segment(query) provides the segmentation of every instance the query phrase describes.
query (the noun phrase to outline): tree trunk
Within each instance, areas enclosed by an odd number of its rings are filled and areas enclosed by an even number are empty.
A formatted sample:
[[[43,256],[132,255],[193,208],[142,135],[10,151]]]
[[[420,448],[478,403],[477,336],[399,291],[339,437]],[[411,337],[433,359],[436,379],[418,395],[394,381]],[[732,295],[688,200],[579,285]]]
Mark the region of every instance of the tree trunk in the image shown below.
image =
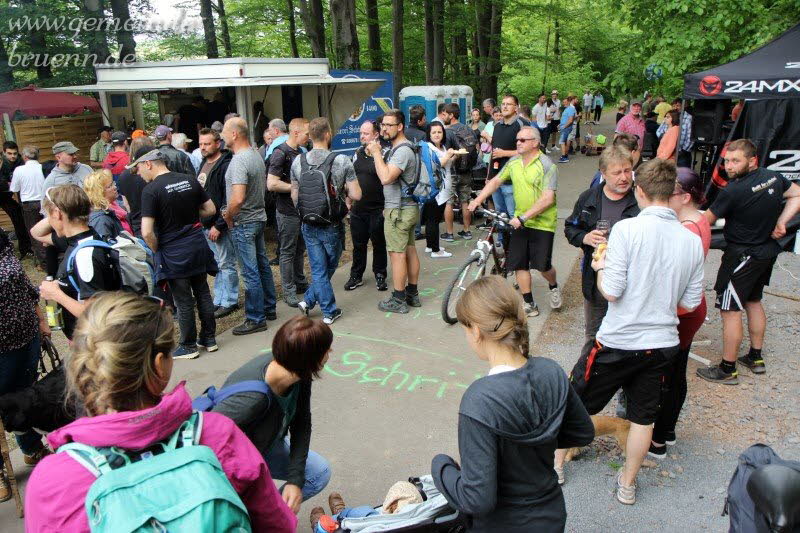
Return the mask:
[[[229,30],[225,11],[224,0],[217,0],[217,11],[219,18],[222,35],[223,46],[225,53],[225,57],[232,58],[232,49]]]
[[[296,58],[300,57],[298,48],[297,44],[296,33],[296,24],[294,3],[293,0],[287,0],[288,16],[289,28],[290,48],[291,46],[292,57]]]
[[[554,23],[554,56],[557,61],[559,60],[561,54],[560,41],[560,26],[558,18],[555,18]]]
[[[6,49],[4,39],[0,37],[0,92],[9,91],[13,86],[14,82],[13,67],[10,65],[8,53]]]
[[[381,50],[380,31],[377,0],[365,0],[365,4],[367,21],[368,45],[371,69],[377,71],[383,70],[383,64]]]
[[[392,45],[394,84],[394,97],[395,107],[399,107],[398,95],[403,82],[404,56],[404,25],[403,21],[404,13],[404,0],[392,0],[392,18],[393,22]]]
[[[311,45],[312,53],[312,57],[326,57],[326,49],[324,19],[324,15],[321,0],[299,0],[301,17],[303,21],[307,35]]]
[[[360,49],[356,27],[355,0],[330,0],[330,13],[332,24],[334,51],[339,66],[344,69],[355,70],[360,70]]]
[[[439,85],[443,84],[444,76],[444,54],[445,50],[444,31],[444,19],[445,11],[444,0],[432,0],[433,4],[433,52],[432,85]]]
[[[482,98],[492,98],[497,100],[497,84],[499,75],[501,68],[500,62],[502,22],[502,15],[504,6],[502,2],[493,2],[491,6],[490,40],[487,61],[487,72],[485,76],[482,80],[487,95]]]
[[[425,38],[424,45],[425,77],[426,85],[433,85],[433,35],[434,31],[433,14],[433,7],[432,2],[435,0],[424,0]]]
[[[459,83],[468,83],[466,78],[469,76],[468,61],[468,41],[465,23],[466,14],[464,8],[464,0],[449,0],[448,5],[449,9],[448,20],[453,22],[450,27],[451,35],[451,49],[453,73],[454,76]]]
[[[32,53],[43,59],[48,52],[45,37],[45,29],[39,29],[31,28],[27,39]],[[52,71],[49,64],[42,61],[37,61],[37,79],[41,81],[49,79],[53,77]],[[39,6],[37,6],[35,0],[20,0],[20,4],[25,6],[28,16],[32,18],[39,18],[40,12]],[[106,44],[105,49],[106,54],[98,53],[98,61],[104,61],[108,55],[108,48]],[[105,42],[105,34],[102,32],[94,32],[94,35],[103,36],[103,42]],[[99,16],[102,17],[102,4],[99,11]],[[45,8],[41,8],[42,14],[45,14]]]
[[[130,29],[126,29],[126,26],[130,27],[130,19],[129,0],[110,0],[113,16],[116,21],[118,28],[116,35],[117,40],[120,45],[119,62],[135,62],[136,44],[133,33]],[[212,20],[212,29],[213,27],[213,18]]]
[[[216,30],[214,25],[213,12],[211,4],[211,0],[199,0],[200,4],[200,14],[203,24],[204,36],[207,58],[219,58],[219,52],[217,44]]]
[[[551,31],[549,20],[548,23],[546,37],[546,41],[545,52],[543,57],[544,65],[543,72],[542,87],[541,92],[545,94],[545,88],[547,80],[549,61],[548,52],[549,54],[549,45],[550,29]]]

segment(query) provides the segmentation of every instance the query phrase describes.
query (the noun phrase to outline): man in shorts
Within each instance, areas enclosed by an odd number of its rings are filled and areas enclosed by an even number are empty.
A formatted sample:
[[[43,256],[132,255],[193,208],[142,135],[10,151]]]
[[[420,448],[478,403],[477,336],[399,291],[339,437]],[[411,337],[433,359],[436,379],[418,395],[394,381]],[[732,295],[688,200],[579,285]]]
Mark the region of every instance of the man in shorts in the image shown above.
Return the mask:
[[[782,247],[775,241],[786,234],[786,224],[800,209],[800,186],[791,182],[779,173],[758,166],[756,147],[749,139],[740,139],[730,143],[725,156],[725,168],[730,181],[721,191],[705,214],[712,226],[718,218],[725,218],[724,235],[727,243],[715,285],[717,296],[715,307],[720,309],[723,326],[723,349],[722,360],[718,366],[697,369],[698,376],[708,381],[732,385],[738,384],[737,356],[743,338],[742,311],[746,311],[751,347],[748,354],[738,358],[739,362],[758,375],[766,372],[762,351],[767,318],[762,303],[763,287],[769,284],[772,268]],[[783,199],[787,199],[785,206],[781,208]]]
[[[386,300],[379,302],[378,307],[382,312],[409,313],[409,307],[421,307],[418,289],[418,283],[420,264],[415,245],[414,229],[419,218],[419,207],[414,198],[407,193],[406,186],[415,183],[418,162],[416,153],[404,134],[405,116],[400,110],[393,109],[384,114],[381,124],[381,136],[392,145],[384,160],[381,144],[376,139],[367,145],[367,150],[374,160],[376,172],[383,186],[384,198],[384,230],[387,250],[391,262],[393,290],[392,295]]]
[[[628,397],[627,417],[631,424],[627,440],[625,465],[618,475],[616,497],[622,504],[635,504],[637,474],[650,447],[654,423],[659,411],[663,378],[679,348],[677,306],[691,311],[700,304],[703,292],[703,270],[704,254],[699,237],[683,228],[668,203],[676,182],[676,168],[674,162],[656,159],[644,164],[637,175],[635,195],[641,211],[638,216],[618,221],[609,237],[607,251],[590,264],[597,273],[597,287],[609,303],[593,347],[583,352],[571,374],[572,384],[590,415],[599,413],[621,387]],[[564,450],[557,450],[554,465],[562,483]]]
[[[525,126],[519,129],[516,138],[518,156],[511,158],[496,177],[490,180],[475,200],[469,204],[468,209],[473,212],[504,183],[510,180],[513,186],[515,209],[511,224],[513,228],[508,253],[508,268],[514,270],[524,301],[524,305],[527,316],[534,317],[540,314],[532,294],[531,268],[538,270],[549,284],[552,309],[559,309],[562,304],[562,297],[557,281],[556,272],[551,262],[554,237],[557,221],[556,193],[557,185],[557,169],[549,157],[540,151],[540,135],[537,127]]]

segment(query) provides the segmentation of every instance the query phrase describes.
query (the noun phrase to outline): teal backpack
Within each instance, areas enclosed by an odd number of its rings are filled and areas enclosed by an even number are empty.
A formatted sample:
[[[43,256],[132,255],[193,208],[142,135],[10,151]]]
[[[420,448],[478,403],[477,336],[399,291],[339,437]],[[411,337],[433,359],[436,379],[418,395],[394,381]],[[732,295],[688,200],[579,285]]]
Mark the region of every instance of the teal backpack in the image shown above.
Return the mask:
[[[211,449],[199,444],[202,427],[202,413],[196,412],[169,439],[141,451],[128,451],[113,447],[96,448],[78,443],[64,444],[57,451],[67,453],[97,477],[88,492],[85,504],[88,521],[92,532],[195,532],[206,531],[243,533],[252,531],[247,510],[226,476],[219,461]]]

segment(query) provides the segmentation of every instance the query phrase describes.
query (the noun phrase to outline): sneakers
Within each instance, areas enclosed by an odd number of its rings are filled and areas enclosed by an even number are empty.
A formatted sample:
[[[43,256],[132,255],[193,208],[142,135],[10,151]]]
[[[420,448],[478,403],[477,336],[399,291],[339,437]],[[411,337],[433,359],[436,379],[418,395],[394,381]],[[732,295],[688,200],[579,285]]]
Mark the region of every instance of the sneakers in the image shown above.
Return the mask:
[[[395,313],[406,314],[409,312],[407,303],[398,299],[392,296],[386,300],[379,302],[378,307],[379,311]]]
[[[413,307],[421,307],[421,303],[419,293],[412,293],[406,292],[406,302],[408,306]]]
[[[559,287],[556,287],[550,290],[550,301],[552,309],[560,309],[563,303],[562,296],[561,292]]]
[[[248,319],[246,319],[244,323],[232,329],[232,334],[237,336],[246,335],[259,332],[266,331],[268,327],[266,321],[258,322]]]
[[[425,248],[425,253],[430,253],[432,252],[432,248],[428,247]]]
[[[665,444],[670,445],[675,445],[676,443],[676,435],[674,431],[670,431],[665,433]]]
[[[233,313],[240,308],[238,304],[235,304],[231,306],[220,306],[215,309],[214,315],[215,319],[223,318]]]
[[[734,370],[731,374],[726,372],[718,365],[704,368],[698,368],[696,372],[699,377],[709,382],[718,383],[729,385],[736,385],[739,383],[738,378],[738,371]]]
[[[617,481],[616,496],[619,502],[627,505],[631,505],[635,504],[636,498],[636,485],[626,486],[621,483],[621,478],[622,472],[620,472],[617,477]]]
[[[196,346],[180,346],[180,344],[172,354],[173,359],[193,359],[199,357],[199,351]]]
[[[558,485],[564,485],[565,481],[565,478],[563,466],[561,467],[554,467],[554,471],[556,472],[558,483]]]
[[[331,315],[325,316],[323,317],[323,321],[326,325],[330,325],[342,316],[342,310],[337,308]]]
[[[471,240],[473,237],[471,231],[460,231],[459,233],[458,231],[458,236],[465,240]]]
[[[336,515],[346,508],[345,502],[343,500],[342,496],[337,492],[332,492],[329,496],[328,501],[330,510],[332,515]]]
[[[38,464],[45,456],[52,454],[52,451],[46,446],[42,445],[40,449],[30,455],[23,455],[23,459],[25,464],[29,466],[34,466]]]
[[[444,233],[440,235],[441,240],[443,240],[449,242],[454,242],[455,239],[452,233]]]
[[[667,454],[666,453],[667,448],[666,444],[661,446],[656,446],[651,442],[647,455],[658,460],[662,460],[666,458]]]
[[[763,358],[752,358],[748,355],[740,357],[736,360],[746,367],[755,374],[763,374],[766,372],[765,365]]]
[[[265,319],[268,321],[276,321],[277,319],[277,312],[274,308],[273,310],[265,310]]]
[[[298,306],[297,307],[300,312],[306,316],[310,316],[309,315],[311,308],[305,301],[302,300],[298,302]]]
[[[12,492],[10,483],[4,473],[0,471],[0,502],[4,502],[12,498]]]
[[[344,291],[351,291],[363,285],[363,280],[354,276],[350,276],[350,277],[344,286]]]
[[[378,291],[384,291],[388,290],[388,284],[387,286],[386,276],[381,274],[377,274],[375,277],[376,281],[376,287]]]
[[[563,156],[563,155],[559,158],[558,163],[565,163],[569,162],[569,158],[567,156]]]
[[[203,340],[197,340],[197,346],[199,349],[203,349],[209,352],[214,352],[218,350],[218,346],[214,338]]]
[[[525,303],[524,306],[524,310],[527,316],[530,317],[535,317],[539,316],[539,311],[538,307],[535,303],[533,304]]]
[[[419,232],[415,232],[415,240],[421,240],[425,239],[425,235],[423,233]]]
[[[447,258],[452,257],[453,254],[443,249],[441,249],[437,252],[432,252],[431,255],[432,258]]]
[[[298,296],[292,291],[284,291],[283,295],[283,299],[286,304],[290,307],[296,308],[298,306],[299,300]]]

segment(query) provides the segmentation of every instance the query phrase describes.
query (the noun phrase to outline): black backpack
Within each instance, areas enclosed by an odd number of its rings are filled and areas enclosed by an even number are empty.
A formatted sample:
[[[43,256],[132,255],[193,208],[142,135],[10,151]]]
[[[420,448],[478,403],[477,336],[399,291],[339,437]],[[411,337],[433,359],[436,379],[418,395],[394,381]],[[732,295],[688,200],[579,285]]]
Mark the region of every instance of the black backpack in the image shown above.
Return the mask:
[[[756,444],[751,446],[738,457],[738,465],[729,483],[727,496],[722,516],[728,514],[730,519],[730,526],[729,533],[766,533],[770,531],[769,521],[767,516],[757,508],[748,491],[748,482],[754,473],[766,465],[782,465],[800,473],[800,462],[781,459],[769,446],[762,444]],[[793,528],[786,531],[800,532],[800,525],[794,524]]]
[[[297,208],[302,222],[314,226],[329,226],[337,223],[344,219],[348,211],[344,198],[335,190],[331,177],[331,171],[333,163],[338,154],[331,152],[320,165],[312,165],[308,163],[307,154],[300,154],[300,176],[298,182],[298,195]]]
[[[478,151],[475,136],[471,129],[467,130],[459,128],[454,135],[459,149],[465,149],[468,153],[460,156],[455,159],[454,166],[454,171],[459,174],[463,174],[471,172],[478,160]]]

